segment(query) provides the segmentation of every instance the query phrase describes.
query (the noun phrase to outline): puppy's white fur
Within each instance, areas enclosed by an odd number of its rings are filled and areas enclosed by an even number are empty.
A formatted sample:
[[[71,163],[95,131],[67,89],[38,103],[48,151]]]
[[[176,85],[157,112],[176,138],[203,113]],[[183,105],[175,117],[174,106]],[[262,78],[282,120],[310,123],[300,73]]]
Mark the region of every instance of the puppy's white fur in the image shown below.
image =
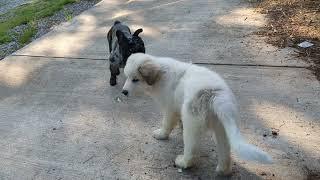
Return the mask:
[[[251,160],[263,163],[271,163],[272,160],[270,156],[255,146],[247,143],[241,135],[236,122],[239,118],[238,111],[235,98],[232,92],[225,82],[218,74],[203,67],[177,61],[171,58],[157,57],[145,54],[138,53],[130,56],[125,67],[124,72],[127,77],[123,90],[128,91],[131,95],[136,85],[142,86],[146,93],[153,97],[160,106],[164,116],[161,128],[155,131],[153,136],[157,139],[167,139],[177,122],[181,119],[183,124],[184,154],[177,156],[175,163],[182,168],[188,168],[192,165],[197,154],[197,147],[199,146],[201,134],[207,130],[211,130],[215,133],[218,155],[218,164],[216,170],[219,174],[228,175],[231,171],[231,161],[230,152],[232,148],[240,157],[246,160]]]

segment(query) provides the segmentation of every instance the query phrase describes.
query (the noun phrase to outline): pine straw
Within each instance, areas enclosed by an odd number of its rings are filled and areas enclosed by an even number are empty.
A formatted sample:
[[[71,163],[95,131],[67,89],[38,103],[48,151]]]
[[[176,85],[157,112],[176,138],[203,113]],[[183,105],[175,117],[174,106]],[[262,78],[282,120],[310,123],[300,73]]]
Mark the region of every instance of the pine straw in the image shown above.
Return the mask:
[[[267,42],[274,45],[282,48],[287,47],[293,47],[297,49],[297,56],[311,64],[311,68],[320,81],[320,0],[265,0],[256,4],[258,11],[267,15],[268,19],[268,25],[260,30],[257,34],[263,35],[268,37]],[[306,40],[314,44],[314,46],[307,48],[301,48],[296,45]]]

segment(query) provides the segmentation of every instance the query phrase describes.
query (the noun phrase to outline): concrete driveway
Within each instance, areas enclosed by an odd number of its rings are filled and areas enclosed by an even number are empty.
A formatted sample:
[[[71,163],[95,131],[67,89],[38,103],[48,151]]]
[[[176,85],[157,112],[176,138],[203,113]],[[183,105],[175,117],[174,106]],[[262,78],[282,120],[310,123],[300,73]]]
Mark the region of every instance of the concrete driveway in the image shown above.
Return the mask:
[[[197,63],[219,72],[227,81],[234,91],[239,101],[241,112],[241,130],[248,140],[271,154],[276,162],[272,165],[261,165],[242,161],[234,157],[233,176],[229,179],[302,179],[319,177],[320,161],[320,85],[304,63],[293,57],[291,48],[281,50],[264,43],[263,37],[258,37],[252,33],[265,24],[265,17],[256,13],[243,2],[236,0],[195,1],[189,0],[170,1],[166,0],[104,0],[91,9],[74,18],[71,22],[65,23],[29,45],[0,62],[0,179],[207,179],[222,178],[216,176],[214,170],[217,163],[216,148],[210,135],[202,138],[201,155],[196,167],[180,172],[174,165],[175,156],[183,151],[183,143],[180,129],[176,129],[168,141],[158,141],[152,138],[151,132],[159,126],[161,115],[151,99],[140,93],[121,102],[114,100],[120,93],[124,78],[120,78],[120,84],[114,88],[108,85],[109,74],[108,70],[106,33],[116,18],[130,25],[131,29],[144,28],[142,35],[145,41],[147,53],[163,56],[170,56],[183,61]]]

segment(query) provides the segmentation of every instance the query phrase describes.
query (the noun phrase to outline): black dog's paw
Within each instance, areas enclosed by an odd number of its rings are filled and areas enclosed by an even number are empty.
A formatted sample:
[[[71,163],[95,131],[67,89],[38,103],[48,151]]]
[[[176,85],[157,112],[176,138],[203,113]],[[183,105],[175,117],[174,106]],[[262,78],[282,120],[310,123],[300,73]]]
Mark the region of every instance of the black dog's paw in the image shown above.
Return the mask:
[[[110,80],[110,84],[111,86],[115,86],[117,83],[117,82],[116,78],[111,77]]]

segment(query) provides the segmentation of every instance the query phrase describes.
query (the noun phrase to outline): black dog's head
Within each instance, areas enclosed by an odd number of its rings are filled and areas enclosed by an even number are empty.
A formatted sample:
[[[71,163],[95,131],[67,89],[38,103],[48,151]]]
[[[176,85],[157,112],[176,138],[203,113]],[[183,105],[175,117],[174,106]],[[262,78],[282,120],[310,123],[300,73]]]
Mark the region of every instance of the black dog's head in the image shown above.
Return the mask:
[[[141,53],[145,53],[145,48],[143,40],[139,37],[139,34],[144,30],[140,28],[133,33],[131,37],[127,37],[122,31],[118,30],[116,33],[118,40],[119,45],[119,50],[122,56],[123,61],[122,61],[120,66],[123,67],[124,67],[129,56],[132,54],[140,52]]]

